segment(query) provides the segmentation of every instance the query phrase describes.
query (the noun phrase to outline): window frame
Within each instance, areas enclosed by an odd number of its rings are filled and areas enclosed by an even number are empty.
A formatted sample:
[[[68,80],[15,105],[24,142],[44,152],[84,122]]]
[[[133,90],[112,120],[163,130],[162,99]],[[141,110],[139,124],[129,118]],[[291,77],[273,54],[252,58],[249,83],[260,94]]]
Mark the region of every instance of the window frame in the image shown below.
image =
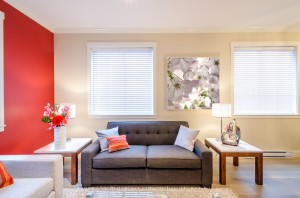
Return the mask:
[[[156,92],[157,94],[156,87],[156,43],[154,42],[88,42],[87,45],[87,49],[88,71],[88,116],[91,118],[120,118],[137,119],[141,119],[145,118],[150,119],[154,119],[157,117],[156,98]],[[153,114],[151,115],[92,115],[91,94],[91,49],[94,47],[151,47],[153,50],[153,81],[153,110]]]
[[[232,42],[230,43],[231,51],[231,85],[232,93],[231,91],[232,111],[232,115],[236,118],[300,118],[300,99],[299,95],[300,91],[300,70],[299,66],[300,54],[300,42],[287,42],[281,41],[283,42]],[[297,102],[296,100],[297,110],[297,114],[293,115],[241,115],[235,114],[234,107],[235,109],[234,96],[234,51],[235,47],[295,47],[296,49],[296,75],[297,73],[296,81],[297,89],[296,87]]]
[[[4,43],[4,23],[3,25],[4,17],[4,13],[0,11],[0,132],[3,132],[5,128],[4,115]]]

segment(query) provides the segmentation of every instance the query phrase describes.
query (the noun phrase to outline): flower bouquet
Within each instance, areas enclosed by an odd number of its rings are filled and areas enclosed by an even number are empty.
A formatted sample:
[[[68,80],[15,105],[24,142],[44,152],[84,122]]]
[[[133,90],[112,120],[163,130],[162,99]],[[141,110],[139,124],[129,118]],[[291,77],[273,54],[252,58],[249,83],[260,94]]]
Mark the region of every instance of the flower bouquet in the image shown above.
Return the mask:
[[[49,130],[53,129],[57,127],[64,126],[67,124],[71,114],[71,110],[70,106],[66,105],[56,105],[58,104],[52,105],[51,106],[49,102],[44,108],[45,110],[42,117],[41,121],[46,123],[50,125]]]
[[[55,149],[61,150],[66,148],[66,139],[67,141],[66,132],[66,126],[71,115],[71,109],[69,105],[51,105],[48,103],[44,108],[45,110],[42,117],[41,121],[46,123],[50,125],[48,129],[49,130],[54,129],[54,145]]]

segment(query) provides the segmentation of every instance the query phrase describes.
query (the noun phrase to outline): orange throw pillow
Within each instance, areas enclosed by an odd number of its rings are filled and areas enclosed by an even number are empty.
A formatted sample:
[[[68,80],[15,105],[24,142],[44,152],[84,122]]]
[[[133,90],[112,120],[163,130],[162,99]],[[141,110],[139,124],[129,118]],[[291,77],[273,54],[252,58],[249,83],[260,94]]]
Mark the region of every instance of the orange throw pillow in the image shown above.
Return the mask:
[[[120,150],[122,150],[130,148],[130,147],[127,142],[126,139],[126,135],[121,135],[119,136],[114,136],[106,137],[109,147],[109,149],[108,147],[109,152],[114,152]]]
[[[5,187],[14,183],[14,181],[10,174],[7,172],[5,168],[3,163],[0,160],[0,188],[1,188]]]

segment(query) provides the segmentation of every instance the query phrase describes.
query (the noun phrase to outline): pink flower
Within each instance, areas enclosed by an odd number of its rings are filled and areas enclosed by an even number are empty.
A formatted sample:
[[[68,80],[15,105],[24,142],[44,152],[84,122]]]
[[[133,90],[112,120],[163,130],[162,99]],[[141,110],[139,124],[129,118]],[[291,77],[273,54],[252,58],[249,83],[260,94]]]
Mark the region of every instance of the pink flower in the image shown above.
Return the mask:
[[[70,119],[71,110],[70,106],[66,106],[68,105],[64,106],[61,110],[63,116],[64,114],[64,116],[66,119]]]
[[[43,116],[51,116],[53,109],[50,105],[49,102],[44,108],[45,110],[43,114]]]

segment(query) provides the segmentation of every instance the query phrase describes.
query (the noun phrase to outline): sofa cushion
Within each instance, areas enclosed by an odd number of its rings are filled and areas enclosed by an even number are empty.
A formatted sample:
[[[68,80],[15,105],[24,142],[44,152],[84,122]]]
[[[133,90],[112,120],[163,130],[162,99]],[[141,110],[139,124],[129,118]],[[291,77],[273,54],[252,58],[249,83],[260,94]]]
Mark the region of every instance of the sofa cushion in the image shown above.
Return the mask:
[[[179,129],[179,131],[176,140],[174,144],[175,145],[179,146],[188,150],[193,151],[194,147],[194,143],[196,140],[199,133],[199,130],[195,130],[181,125]]]
[[[93,159],[93,168],[146,168],[146,164],[147,146],[139,145],[130,145],[130,149],[118,151],[119,152],[111,152],[113,153],[106,152],[102,152],[97,154]]]
[[[101,152],[103,152],[107,150],[108,150],[108,143],[106,139],[106,137],[113,136],[117,136],[119,135],[118,131],[118,127],[115,127],[115,128],[104,130],[96,131],[96,133],[99,139],[100,144]]]
[[[106,137],[107,141],[109,145],[109,152],[113,152],[122,150],[130,148],[130,147],[127,142],[126,139],[126,135],[122,135],[120,136],[116,136]]]
[[[181,168],[200,169],[201,167],[201,161],[200,159],[195,153],[178,146],[174,145],[154,145],[152,146],[148,146],[147,159],[147,167],[150,168]]]
[[[35,198],[48,197],[51,193],[53,190],[53,179],[49,178],[15,178],[14,180],[14,184],[11,185],[4,188],[0,189],[0,197],[26,197]]]
[[[177,136],[178,131],[181,125],[188,127],[188,122],[184,121],[123,121],[119,122],[107,122],[107,129],[113,128],[118,126],[120,135],[126,134],[126,138],[129,145],[174,145],[175,140]]]

